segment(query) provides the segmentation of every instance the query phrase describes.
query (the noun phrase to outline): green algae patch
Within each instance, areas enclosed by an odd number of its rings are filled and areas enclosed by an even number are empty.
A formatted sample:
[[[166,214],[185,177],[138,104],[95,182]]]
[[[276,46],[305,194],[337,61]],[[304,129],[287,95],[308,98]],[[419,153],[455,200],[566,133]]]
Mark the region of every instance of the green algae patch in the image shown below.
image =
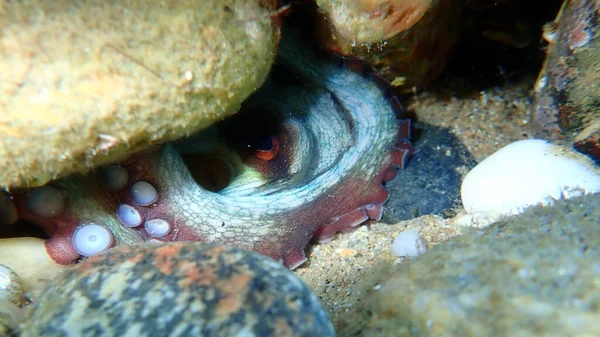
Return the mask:
[[[0,1],[0,187],[27,187],[39,185],[73,172],[84,172],[94,167],[124,158],[127,154],[153,144],[168,141],[197,131],[236,112],[242,102],[263,83],[273,62],[279,27],[269,16],[274,2],[243,0],[214,1],[200,0],[150,2],[139,0],[115,1]]]

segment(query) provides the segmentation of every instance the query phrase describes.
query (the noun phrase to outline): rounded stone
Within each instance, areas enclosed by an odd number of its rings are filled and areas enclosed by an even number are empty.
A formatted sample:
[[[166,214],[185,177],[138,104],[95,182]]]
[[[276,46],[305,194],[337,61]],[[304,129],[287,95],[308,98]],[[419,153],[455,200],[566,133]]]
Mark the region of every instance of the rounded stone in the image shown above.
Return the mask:
[[[276,4],[275,0],[190,0],[170,2],[134,0],[100,2],[67,0],[58,2],[0,1],[0,135],[0,186],[19,187],[40,186],[52,179],[124,159],[129,153],[197,131],[236,112],[242,102],[264,82],[274,61],[279,25],[270,15]]]
[[[396,91],[410,92],[414,86],[422,87],[441,73],[449,59],[460,32],[459,25],[462,7],[456,5],[454,1],[426,0],[389,0],[383,1],[361,0],[316,0],[319,7],[316,23],[317,42],[322,48],[348,59],[351,63],[361,59],[382,79],[391,84]]]
[[[393,265],[383,264],[370,271],[373,279],[383,274],[386,280],[362,301],[364,310],[351,312],[343,318],[345,328],[339,334],[345,336],[443,336],[451,337],[466,336],[600,336],[600,270],[598,262],[600,258],[600,195],[593,194],[555,202],[553,206],[535,207],[520,215],[506,218],[484,229],[464,231],[462,235],[446,242],[437,244],[428,252],[407,263]]]
[[[564,142],[571,145],[577,150],[589,156],[600,164],[600,106],[597,101],[600,88],[600,24],[597,19],[600,8],[600,2],[596,1],[573,0],[565,2],[554,21],[544,25],[544,36],[548,42],[547,56],[535,86],[534,107],[532,114],[533,133],[535,137]]]
[[[21,281],[19,277],[14,270],[7,266],[0,264],[0,301],[8,301],[17,306],[22,306],[26,301],[24,293],[24,289]]]
[[[484,160],[468,173],[461,186],[461,196],[464,207],[468,213],[487,222],[502,216],[521,213],[529,207],[540,204],[550,204],[559,199],[577,196],[587,193],[595,193],[600,192],[600,169],[590,160],[584,156],[569,149],[555,145],[543,140],[530,139],[512,143],[499,150]]]
[[[427,248],[425,243],[417,231],[411,230],[404,230],[396,236],[392,246],[392,249],[395,255],[399,257],[415,257],[421,254],[426,252]]]
[[[42,294],[32,310],[29,321],[24,326],[22,337],[50,335],[95,336],[212,336],[334,336],[333,328],[319,301],[302,281],[291,272],[273,260],[256,253],[230,247],[203,244],[196,242],[173,242],[161,244],[122,245],[75,265],[53,281],[51,286]]]
[[[4,265],[0,265],[0,336],[4,336],[9,337],[18,336],[17,332],[18,326],[22,321],[24,317],[21,307],[27,302],[24,295],[24,290],[19,277],[12,269]]]

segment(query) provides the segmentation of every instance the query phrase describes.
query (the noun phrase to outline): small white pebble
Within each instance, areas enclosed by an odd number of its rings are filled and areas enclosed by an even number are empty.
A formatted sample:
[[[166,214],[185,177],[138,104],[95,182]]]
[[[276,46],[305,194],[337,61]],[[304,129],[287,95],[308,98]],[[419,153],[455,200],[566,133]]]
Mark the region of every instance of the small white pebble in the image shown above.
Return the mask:
[[[426,246],[422,238],[420,237],[418,232],[413,230],[406,230],[398,234],[393,243],[392,248],[395,254],[399,257],[415,257],[427,251]]]

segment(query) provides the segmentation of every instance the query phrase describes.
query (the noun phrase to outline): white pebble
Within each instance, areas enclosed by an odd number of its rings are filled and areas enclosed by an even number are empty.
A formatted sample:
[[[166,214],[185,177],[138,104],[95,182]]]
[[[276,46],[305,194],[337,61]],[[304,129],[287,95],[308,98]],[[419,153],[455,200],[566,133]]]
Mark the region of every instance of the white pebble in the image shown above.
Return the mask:
[[[590,159],[569,149],[555,145],[543,140],[530,139],[515,142],[504,147],[484,160],[468,173],[461,186],[461,195],[464,208],[472,216],[488,223],[502,216],[521,213],[530,206],[541,204],[550,204],[556,199],[573,197],[588,193],[595,193],[600,191],[600,171]]]
[[[399,257],[415,257],[427,251],[426,246],[423,240],[420,236],[418,232],[413,230],[405,230],[397,235],[393,243],[392,248],[393,252]]]

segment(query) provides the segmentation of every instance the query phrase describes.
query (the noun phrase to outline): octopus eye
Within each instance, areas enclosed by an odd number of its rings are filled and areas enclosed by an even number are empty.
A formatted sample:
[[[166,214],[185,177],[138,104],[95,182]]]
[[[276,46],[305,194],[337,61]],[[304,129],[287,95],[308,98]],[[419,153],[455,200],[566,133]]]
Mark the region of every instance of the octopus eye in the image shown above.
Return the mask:
[[[277,138],[273,136],[269,136],[254,142],[249,145],[249,147],[255,150],[254,155],[258,158],[267,161],[271,160],[275,158],[279,152],[279,142]]]
[[[156,190],[149,182],[145,181],[138,181],[132,185],[130,190],[131,196],[134,202],[142,206],[147,206],[155,202],[158,198],[158,194]]]
[[[274,146],[277,141],[274,136],[269,136],[265,137],[257,138],[248,146],[258,150],[265,151],[269,151],[273,150]]]
[[[125,204],[120,204],[117,209],[117,215],[119,219],[125,226],[130,227],[135,227],[139,226],[142,222],[142,217],[138,210],[132,206]]]
[[[59,190],[50,186],[42,186],[44,187],[35,188],[27,193],[27,209],[35,216],[46,219],[50,219],[55,217],[63,211],[66,203],[64,194]]]
[[[296,138],[294,132],[294,118],[282,107],[275,104],[264,104],[249,107],[241,111],[230,119],[220,125],[221,132],[230,147],[236,150],[245,166],[261,174],[265,182],[272,182],[289,177],[289,170],[294,158]]]
[[[113,243],[113,237],[109,230],[102,226],[95,224],[86,224],[76,230],[73,236],[73,247],[81,256],[91,256],[102,252],[108,249]]]
[[[147,233],[152,237],[160,237],[164,236],[168,234],[170,230],[170,226],[168,222],[162,219],[154,219],[147,221],[144,226]]]

